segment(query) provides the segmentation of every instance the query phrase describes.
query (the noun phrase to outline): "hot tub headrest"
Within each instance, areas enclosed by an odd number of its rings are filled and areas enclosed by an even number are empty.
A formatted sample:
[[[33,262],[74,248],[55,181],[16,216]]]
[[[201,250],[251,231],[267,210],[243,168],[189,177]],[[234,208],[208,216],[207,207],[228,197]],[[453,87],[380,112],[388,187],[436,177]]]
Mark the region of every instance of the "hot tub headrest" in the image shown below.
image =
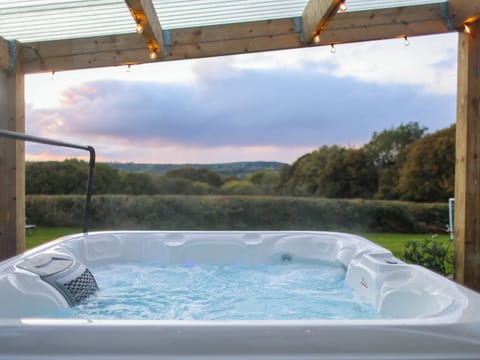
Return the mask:
[[[78,304],[88,297],[96,293],[98,286],[93,276],[86,266],[74,258],[63,254],[40,254],[22,261],[16,265],[18,268],[32,272],[40,276],[41,279],[48,283],[61,293],[71,307]]]

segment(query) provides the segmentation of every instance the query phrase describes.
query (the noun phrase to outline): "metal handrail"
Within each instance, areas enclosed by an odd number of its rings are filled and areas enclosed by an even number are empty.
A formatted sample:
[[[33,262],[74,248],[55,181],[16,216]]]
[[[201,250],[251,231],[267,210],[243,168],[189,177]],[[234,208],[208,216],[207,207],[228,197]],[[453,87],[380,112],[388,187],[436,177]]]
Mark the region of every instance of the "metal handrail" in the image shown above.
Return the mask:
[[[95,149],[91,146],[88,145],[86,146],[68,143],[60,141],[44,138],[28,135],[8,130],[0,129],[0,137],[4,136],[3,137],[30,142],[34,142],[49,145],[72,148],[84,150],[88,151],[90,155],[89,166],[89,171],[87,183],[86,201],[85,205],[83,225],[83,233],[88,234],[88,220],[90,212],[91,202],[92,189],[93,185],[93,176],[95,164]]]

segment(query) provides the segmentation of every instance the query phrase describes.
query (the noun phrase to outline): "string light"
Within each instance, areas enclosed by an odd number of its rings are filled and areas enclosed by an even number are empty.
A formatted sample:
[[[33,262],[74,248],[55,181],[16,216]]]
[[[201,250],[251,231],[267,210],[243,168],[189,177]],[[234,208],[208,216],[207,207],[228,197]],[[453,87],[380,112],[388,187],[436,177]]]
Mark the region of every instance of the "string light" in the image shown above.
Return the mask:
[[[340,3],[339,7],[339,11],[341,12],[345,12],[348,9],[346,5],[346,1],[344,0],[342,0]]]
[[[136,30],[138,34],[142,34],[144,30],[143,26],[142,25],[140,20],[137,20]]]
[[[334,44],[331,44],[331,52],[332,54],[336,53],[336,49]]]
[[[314,36],[313,41],[315,44],[319,44],[321,39],[320,34],[320,32],[316,32],[318,33]]]
[[[157,59],[158,55],[157,53],[157,49],[156,48],[152,48],[152,50],[150,52],[149,56],[151,60],[153,60]]]
[[[468,34],[471,34],[471,29],[469,25],[465,24],[464,25],[464,32]]]
[[[409,46],[410,44],[410,42],[407,36],[404,36],[404,44],[405,46]]]

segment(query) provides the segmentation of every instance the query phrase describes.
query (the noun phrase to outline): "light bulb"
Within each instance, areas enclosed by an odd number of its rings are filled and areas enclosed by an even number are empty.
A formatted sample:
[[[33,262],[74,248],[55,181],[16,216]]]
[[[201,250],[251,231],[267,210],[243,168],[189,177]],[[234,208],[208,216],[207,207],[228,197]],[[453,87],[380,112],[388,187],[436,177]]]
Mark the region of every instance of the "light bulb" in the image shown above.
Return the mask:
[[[319,44],[321,39],[320,34],[319,32],[314,36],[313,40],[315,44]]]
[[[409,40],[407,36],[404,36],[404,44],[405,46],[409,46],[410,44]]]
[[[141,22],[138,22],[136,26],[136,29],[137,33],[142,34],[144,30],[143,26],[142,26]]]
[[[331,52],[332,54],[336,53],[336,49],[334,44],[331,44]]]
[[[464,29],[465,33],[470,34],[471,34],[471,30],[470,26],[469,26],[466,24],[464,24]]]
[[[339,6],[339,10],[340,12],[344,12],[348,9],[346,5],[345,0],[341,1],[341,2]]]
[[[157,59],[158,56],[156,52],[156,49],[152,49],[150,52],[149,56],[151,60],[153,60]]]

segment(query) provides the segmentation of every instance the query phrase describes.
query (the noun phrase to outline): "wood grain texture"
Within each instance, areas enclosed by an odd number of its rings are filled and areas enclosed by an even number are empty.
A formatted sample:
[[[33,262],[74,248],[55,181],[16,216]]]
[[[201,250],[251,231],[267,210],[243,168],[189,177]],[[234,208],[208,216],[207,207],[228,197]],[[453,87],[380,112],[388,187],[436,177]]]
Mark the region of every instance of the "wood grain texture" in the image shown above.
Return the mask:
[[[4,138],[0,138],[0,255],[0,259],[5,259],[25,250],[25,164],[24,143]],[[24,77],[19,60],[12,71],[0,71],[0,128],[16,131],[24,132],[25,126]]]
[[[461,33],[459,37],[458,78],[457,109],[456,138],[455,198],[455,279],[466,286],[480,291],[480,79],[479,75],[480,47],[480,22],[476,21],[472,26],[472,34]]]

